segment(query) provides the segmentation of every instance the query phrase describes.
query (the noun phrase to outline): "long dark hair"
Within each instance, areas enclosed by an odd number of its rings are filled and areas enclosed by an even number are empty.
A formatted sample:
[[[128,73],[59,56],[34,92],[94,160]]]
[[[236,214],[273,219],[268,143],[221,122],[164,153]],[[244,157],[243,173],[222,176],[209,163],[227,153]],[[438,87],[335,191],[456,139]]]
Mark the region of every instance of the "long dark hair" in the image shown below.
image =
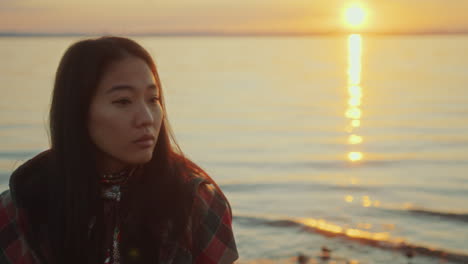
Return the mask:
[[[166,227],[168,222],[172,223],[172,235],[183,239],[190,212],[191,200],[190,191],[184,182],[191,173],[195,171],[209,178],[203,170],[184,156],[176,142],[169,125],[159,76],[154,61],[145,49],[130,39],[118,37],[103,37],[96,39],[81,40],[69,47],[62,58],[57,71],[50,110],[50,129],[51,153],[55,170],[54,177],[48,177],[48,229],[45,235],[49,243],[48,247],[52,263],[104,263],[102,203],[99,194],[99,178],[96,162],[96,148],[90,138],[87,127],[90,102],[100,79],[110,64],[129,56],[135,56],[145,61],[154,75],[157,87],[160,91],[164,117],[152,159],[140,169],[140,175],[129,182],[127,199],[122,198],[122,207],[127,208],[123,216],[121,254],[125,263],[157,263],[159,251],[162,241],[162,231],[156,227]]]

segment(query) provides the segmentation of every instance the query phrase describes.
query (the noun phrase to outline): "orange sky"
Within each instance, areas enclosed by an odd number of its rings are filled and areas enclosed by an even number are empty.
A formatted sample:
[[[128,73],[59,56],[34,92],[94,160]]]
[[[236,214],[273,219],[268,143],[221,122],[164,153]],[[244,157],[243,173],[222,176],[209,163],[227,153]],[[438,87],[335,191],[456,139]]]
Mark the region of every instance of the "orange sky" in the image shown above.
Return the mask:
[[[367,11],[367,23],[357,31],[389,32],[438,31],[468,31],[468,17],[465,12],[468,8],[468,1],[464,0],[365,0],[357,1],[335,0],[213,0],[66,0],[0,0],[0,32],[40,32],[123,33],[194,32],[223,32],[227,33],[240,32],[244,33],[255,32],[281,32],[298,33],[331,32],[349,30],[343,21],[342,15],[345,6],[350,3],[360,3]]]

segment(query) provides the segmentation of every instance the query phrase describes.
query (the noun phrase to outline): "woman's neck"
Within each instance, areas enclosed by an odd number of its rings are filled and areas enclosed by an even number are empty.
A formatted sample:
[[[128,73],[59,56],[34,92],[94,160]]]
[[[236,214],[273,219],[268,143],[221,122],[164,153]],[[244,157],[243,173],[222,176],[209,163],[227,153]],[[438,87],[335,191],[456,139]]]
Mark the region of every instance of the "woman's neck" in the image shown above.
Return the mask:
[[[124,166],[120,167],[108,167],[99,169],[100,174],[117,174],[127,169],[129,167],[127,166]]]
[[[98,158],[98,162],[97,166],[99,173],[104,174],[113,174],[118,173],[130,167],[131,166],[122,162],[121,162],[109,157],[103,157],[99,159]]]

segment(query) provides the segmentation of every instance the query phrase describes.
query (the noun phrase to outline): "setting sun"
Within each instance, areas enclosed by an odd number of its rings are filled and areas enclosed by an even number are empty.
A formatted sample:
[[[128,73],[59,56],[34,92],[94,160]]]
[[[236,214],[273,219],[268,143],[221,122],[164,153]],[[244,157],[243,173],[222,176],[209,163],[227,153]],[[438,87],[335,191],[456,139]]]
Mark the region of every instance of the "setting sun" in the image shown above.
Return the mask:
[[[345,20],[346,24],[352,27],[355,27],[363,25],[365,21],[366,15],[366,13],[363,7],[357,4],[350,6],[345,9]]]

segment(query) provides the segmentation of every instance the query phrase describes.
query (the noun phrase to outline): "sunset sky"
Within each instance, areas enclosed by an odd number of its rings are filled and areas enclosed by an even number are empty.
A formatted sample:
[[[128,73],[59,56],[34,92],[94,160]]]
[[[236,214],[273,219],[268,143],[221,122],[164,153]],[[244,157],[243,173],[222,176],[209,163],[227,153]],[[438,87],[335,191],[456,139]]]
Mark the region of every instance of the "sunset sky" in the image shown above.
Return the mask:
[[[318,33],[350,31],[399,33],[404,32],[425,32],[468,31],[468,1],[464,0],[364,0],[358,1],[336,0],[228,0],[85,0],[75,1],[67,0],[0,0],[0,32],[60,33],[65,32],[88,33],[168,33],[187,32],[260,33]],[[351,27],[344,18],[348,5],[358,5],[364,11],[365,21],[362,25]]]

